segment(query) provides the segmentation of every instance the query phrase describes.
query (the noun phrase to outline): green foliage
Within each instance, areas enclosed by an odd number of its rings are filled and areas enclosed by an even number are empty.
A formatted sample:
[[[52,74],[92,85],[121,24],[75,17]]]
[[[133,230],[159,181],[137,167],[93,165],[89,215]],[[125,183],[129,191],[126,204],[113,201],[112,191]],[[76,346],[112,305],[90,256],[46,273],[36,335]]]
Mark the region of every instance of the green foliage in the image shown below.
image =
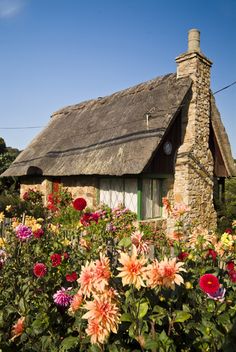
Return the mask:
[[[18,149],[7,147],[3,138],[0,138],[0,174],[2,174],[10,165],[15,159],[20,152]],[[0,207],[2,202],[6,204],[6,201],[4,201],[4,197],[6,197],[9,195],[14,195],[18,192],[19,188],[19,182],[17,177],[3,177],[5,178],[0,178],[0,195],[2,199],[0,201]]]
[[[34,208],[41,204],[41,193],[30,189],[24,198],[24,223],[34,234],[26,240],[16,236],[17,226],[22,220],[22,213],[17,223],[5,224],[4,235],[0,240],[0,328],[0,349],[6,351],[65,352],[86,351],[101,352],[156,351],[169,352],[220,351],[227,352],[234,346],[236,314],[236,286],[225,263],[235,261],[235,234],[226,234],[218,237],[212,233],[212,241],[203,231],[191,241],[195,229],[188,229],[188,236],[175,241],[160,230],[155,230],[150,226],[142,224],[140,229],[135,215],[127,209],[120,207],[113,210],[105,206],[95,210],[87,208],[82,211],[75,210],[67,193],[63,199],[69,199],[64,205],[57,203],[57,211],[42,208],[42,219],[32,218]],[[89,319],[82,316],[89,310],[85,305],[103,294],[113,296],[106,301],[119,309],[113,318],[119,320],[117,332],[114,326],[102,343],[92,343],[87,330]],[[75,273],[80,277],[86,265],[107,280],[98,290],[95,285],[87,295],[81,290],[82,284],[75,279],[68,280],[68,274]],[[218,297],[209,296],[199,288],[199,278],[206,273],[210,273],[215,275],[226,292]],[[63,287],[73,298],[77,294],[83,295],[81,303],[74,309],[55,303],[54,294]],[[119,274],[125,263],[133,274],[125,282]],[[148,275],[153,268],[154,263],[158,263],[156,275],[158,280],[152,285],[149,280]],[[36,263],[43,263],[47,269],[42,276],[36,276],[34,269]],[[18,336],[12,329],[20,317],[26,318]],[[51,256],[57,254],[61,260],[54,266]],[[110,261],[108,268],[101,261],[101,254]],[[209,249],[213,250],[214,246],[217,253],[216,258],[209,256]],[[104,313],[101,309],[98,320],[109,310],[109,304]],[[112,319],[102,327],[107,330],[112,323]],[[181,253],[188,253],[183,259],[179,259]],[[135,281],[136,275],[140,275],[141,281]],[[37,229],[44,231],[39,236]],[[178,266],[182,267],[185,271],[179,271]],[[107,269],[111,275],[106,276]],[[170,285],[164,283],[172,281]]]
[[[232,222],[235,218],[236,210],[236,177],[226,179],[225,184],[225,201],[222,203],[218,205],[218,226],[220,231],[230,227]]]

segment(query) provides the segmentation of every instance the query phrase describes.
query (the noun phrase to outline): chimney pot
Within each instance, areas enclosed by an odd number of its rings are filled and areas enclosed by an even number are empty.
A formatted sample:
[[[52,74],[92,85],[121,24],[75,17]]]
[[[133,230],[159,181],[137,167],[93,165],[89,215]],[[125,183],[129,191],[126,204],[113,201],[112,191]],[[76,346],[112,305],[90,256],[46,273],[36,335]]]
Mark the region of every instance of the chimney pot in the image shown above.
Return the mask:
[[[200,31],[196,29],[190,29],[188,33],[188,52],[200,52]]]

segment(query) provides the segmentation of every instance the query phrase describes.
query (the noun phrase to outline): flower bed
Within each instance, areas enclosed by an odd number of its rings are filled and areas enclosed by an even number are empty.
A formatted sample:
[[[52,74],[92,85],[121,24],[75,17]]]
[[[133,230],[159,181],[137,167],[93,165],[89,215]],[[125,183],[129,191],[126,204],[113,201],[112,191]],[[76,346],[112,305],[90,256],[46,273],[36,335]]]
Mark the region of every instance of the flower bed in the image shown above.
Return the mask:
[[[127,209],[120,207],[112,210],[105,206],[93,210],[88,208],[85,200],[81,198],[74,200],[64,190],[63,197],[50,196],[48,207],[44,209],[42,218],[32,218],[32,210],[21,218],[13,218],[10,225],[5,226],[4,235],[0,241],[0,348],[4,351],[158,351],[232,351],[234,347],[236,312],[235,224],[224,233],[218,235],[200,227],[185,228],[184,221],[188,209],[184,206],[172,207],[165,198],[164,203],[169,214],[175,218],[177,226],[175,231],[169,234],[138,223],[135,215]],[[2,212],[0,220],[3,224],[4,216]],[[25,196],[25,203],[30,200]]]

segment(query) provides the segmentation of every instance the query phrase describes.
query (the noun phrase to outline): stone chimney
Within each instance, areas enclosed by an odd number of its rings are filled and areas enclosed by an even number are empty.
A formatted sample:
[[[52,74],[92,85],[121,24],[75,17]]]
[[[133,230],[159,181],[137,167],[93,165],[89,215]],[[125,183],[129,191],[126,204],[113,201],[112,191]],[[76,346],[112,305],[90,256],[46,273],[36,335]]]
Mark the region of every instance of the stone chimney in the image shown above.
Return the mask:
[[[182,109],[182,143],[177,153],[175,173],[174,190],[174,201],[184,203],[191,208],[189,219],[189,223],[198,223],[208,228],[216,228],[216,214],[213,203],[213,158],[209,146],[210,120],[210,70],[212,63],[201,51],[200,46],[200,32],[196,29],[191,29],[188,34],[188,49],[186,53],[182,54],[176,58],[177,68],[177,80],[188,76],[192,81],[191,93],[188,100],[184,105]]]

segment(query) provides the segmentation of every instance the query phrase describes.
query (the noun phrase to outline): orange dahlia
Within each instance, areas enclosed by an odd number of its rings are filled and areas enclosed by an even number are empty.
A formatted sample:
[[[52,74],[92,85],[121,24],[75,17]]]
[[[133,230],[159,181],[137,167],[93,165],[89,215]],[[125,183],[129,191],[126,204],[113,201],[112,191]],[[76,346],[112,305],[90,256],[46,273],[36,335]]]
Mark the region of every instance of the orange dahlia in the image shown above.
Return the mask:
[[[182,262],[177,262],[177,258],[168,259],[165,257],[159,264],[159,269],[162,280],[162,285],[166,287],[169,287],[173,289],[175,288],[175,284],[179,285],[185,282],[180,274],[179,276],[179,272],[183,271],[187,271],[185,269],[180,267],[185,264]]]
[[[97,324],[103,328],[103,333],[106,332],[106,337],[111,331],[115,333],[117,332],[117,330],[120,318],[120,315],[119,310],[116,304],[109,299],[108,299],[104,297],[95,296],[95,298],[93,301],[89,301],[85,303],[84,308],[88,310],[88,312],[84,314],[82,318],[84,319],[88,319],[89,323],[93,321]]]
[[[80,291],[85,297],[89,297],[91,295],[93,287],[93,283],[94,273],[95,267],[93,262],[89,263],[90,262],[86,262],[85,266],[82,266],[82,268],[80,276],[78,280],[77,281],[80,285]]]
[[[137,256],[137,250],[135,246],[133,244],[132,249],[132,255],[130,256],[127,254],[123,252],[120,253],[120,257],[119,262],[124,266],[116,269],[120,271],[120,272],[117,276],[122,278],[122,282],[123,286],[133,284],[139,290],[141,286],[145,287],[145,285],[144,281],[146,278],[146,272],[147,268],[143,266],[146,264],[147,260],[146,258],[142,257],[138,259]]]
[[[80,307],[83,301],[83,297],[81,293],[79,292],[74,295],[70,304],[69,311],[72,314],[74,314]]]
[[[100,254],[100,260],[96,260],[95,264],[93,281],[94,287],[96,290],[102,292],[108,284],[108,282],[111,276],[110,267],[110,260],[102,254]]]
[[[13,340],[19,336],[22,335],[22,334],[24,330],[24,325],[25,317],[22,317],[18,319],[15,325],[13,325],[11,333],[12,337],[11,341],[12,340]]]

